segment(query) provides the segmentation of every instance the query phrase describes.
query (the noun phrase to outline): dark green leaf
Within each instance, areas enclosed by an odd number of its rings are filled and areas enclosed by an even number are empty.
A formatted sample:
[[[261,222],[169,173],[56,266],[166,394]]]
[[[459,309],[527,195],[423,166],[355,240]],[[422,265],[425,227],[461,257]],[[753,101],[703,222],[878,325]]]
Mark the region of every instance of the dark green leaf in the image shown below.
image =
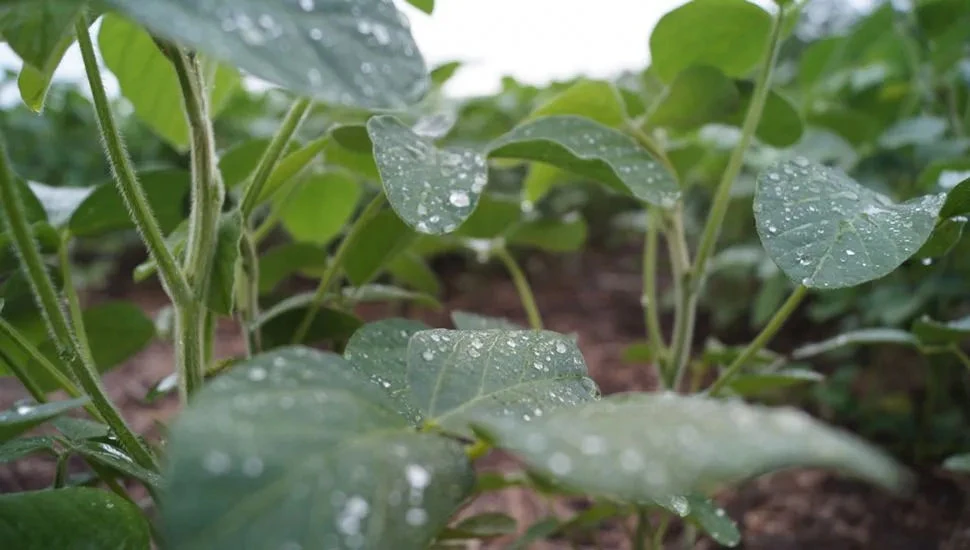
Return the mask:
[[[803,129],[803,124],[800,114],[791,102],[774,90],[770,90],[766,99],[763,112],[756,133],[758,139],[767,144],[777,147],[788,147],[798,142],[802,135]],[[753,95],[754,86],[751,82],[742,81],[737,83],[741,100],[739,109],[721,119],[721,122],[742,127]]]
[[[909,332],[897,329],[883,328],[863,329],[847,332],[826,340],[801,346],[792,352],[792,358],[799,360],[806,359],[841,349],[848,346],[883,344],[892,344],[906,346],[915,346],[919,343]]]
[[[391,211],[384,210],[368,221],[350,248],[350,252],[345,259],[344,266],[348,279],[357,286],[367,283],[380,273],[389,262],[412,242],[416,234]]]
[[[706,123],[713,122],[739,110],[741,106],[741,97],[734,82],[714,67],[699,65],[689,67],[677,74],[665,93],[653,107],[648,119],[648,124],[684,131],[696,128]]]
[[[441,287],[437,274],[418,254],[408,253],[399,255],[386,266],[388,272],[396,282],[432,296],[440,295]]]
[[[280,302],[270,309],[262,313],[256,322],[261,328],[264,348],[271,349],[291,343],[297,330],[301,325],[309,309],[312,299],[312,293],[297,294]],[[344,342],[364,323],[359,318],[350,313],[326,307],[320,307],[301,344],[308,344],[328,341]]]
[[[258,356],[238,365],[199,392],[171,429],[168,488],[162,504],[166,541],[171,547],[216,550],[246,547],[357,548],[390,549],[425,548],[473,488],[474,477],[460,444],[436,435],[416,433],[380,386],[359,375],[341,356],[293,346]]]
[[[106,233],[134,228],[127,209],[114,183],[99,185],[78,208],[70,220],[69,227],[72,234],[81,237],[93,237]],[[160,170],[140,174],[140,183],[143,188],[162,231],[167,234],[174,230],[187,216],[186,201],[191,182],[190,176],[187,172],[174,170]]]
[[[945,219],[938,224],[928,239],[914,256],[919,259],[934,259],[942,257],[949,253],[956,245],[962,237],[967,221],[965,217],[958,216],[949,219]]]
[[[947,322],[936,321],[927,316],[923,316],[913,323],[912,332],[922,345],[935,346],[959,344],[970,337],[970,317],[963,318]]]
[[[0,411],[0,443],[6,442],[38,425],[66,412],[82,406],[88,402],[87,398],[74,399],[41,404],[17,405],[5,411]]]
[[[287,277],[304,269],[321,269],[326,267],[328,263],[328,256],[326,250],[317,246],[307,243],[287,243],[268,250],[259,259],[259,286],[261,294],[271,292],[277,285]]]
[[[340,0],[305,0],[267,5],[263,0],[220,0],[202,3],[191,0],[161,0],[150,2],[139,0],[107,0],[107,4],[142,24],[154,33],[232,64],[255,76],[324,102],[369,108],[401,108],[420,100],[428,88],[427,69],[408,28],[407,20],[393,4],[379,0],[361,0],[351,3]]]
[[[887,275],[918,251],[933,231],[943,202],[943,196],[927,196],[901,204],[895,204],[888,198],[858,184],[840,170],[812,164],[807,159],[797,158],[769,168],[759,176],[754,205],[758,233],[769,255],[793,282],[812,288],[831,289],[855,286]]]
[[[82,487],[7,494],[0,495],[0,517],[5,518],[0,524],[0,538],[7,546],[21,550],[81,549],[146,550],[152,546],[148,523],[138,507],[119,496],[104,490]]]
[[[627,118],[621,97],[612,83],[605,81],[581,79],[557,94],[533,111],[526,120],[549,116],[562,115],[575,115],[588,118],[608,127],[619,128],[626,122]]]
[[[270,139],[252,139],[234,145],[223,152],[219,159],[219,168],[223,178],[223,182],[227,189],[233,188],[247,180],[255,170],[269,143]]]
[[[946,200],[940,214],[940,218],[951,218],[955,216],[965,216],[970,214],[970,175],[966,175],[964,179],[952,187],[952,188],[947,194]]]
[[[639,199],[666,208],[674,207],[681,194],[674,178],[630,137],[585,118],[573,116],[556,116],[536,119],[525,123],[491,143],[489,149],[489,157],[510,158],[541,162],[594,179],[619,191],[627,192]]]
[[[489,194],[485,194],[480,197],[479,205],[472,214],[455,233],[456,236],[474,239],[494,239],[500,237],[517,226],[522,218],[521,206],[518,202]]]
[[[16,461],[31,455],[43,452],[55,456],[57,455],[55,448],[56,439],[48,436],[41,436],[37,437],[32,437],[13,439],[4,443],[0,444],[0,464]]]
[[[910,475],[892,459],[852,435],[828,428],[795,409],[774,409],[731,402],[669,394],[630,394],[614,396],[559,410],[527,423],[516,418],[494,419],[476,424],[476,430],[497,446],[513,452],[539,473],[556,477],[564,486],[625,502],[646,503],[723,485],[787,467],[806,466],[835,468],[896,491],[907,487]]]

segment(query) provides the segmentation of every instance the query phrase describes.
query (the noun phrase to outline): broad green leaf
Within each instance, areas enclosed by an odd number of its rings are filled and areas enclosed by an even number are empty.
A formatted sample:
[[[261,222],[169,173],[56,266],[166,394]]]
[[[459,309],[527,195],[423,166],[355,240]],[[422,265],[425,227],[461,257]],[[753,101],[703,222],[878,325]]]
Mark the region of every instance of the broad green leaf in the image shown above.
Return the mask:
[[[473,331],[437,329],[417,333],[412,337],[408,350],[408,382],[411,400],[428,421],[450,432],[468,435],[470,422],[494,416],[512,416],[527,420],[540,417],[552,410],[596,399],[598,392],[595,382],[587,376],[586,366],[576,344],[566,336],[546,331],[487,330]]]
[[[879,145],[886,149],[896,149],[912,145],[929,144],[939,140],[947,130],[947,122],[943,118],[931,116],[919,116],[901,120],[886,130],[879,138]]]
[[[803,130],[803,123],[799,112],[791,102],[775,90],[770,90],[766,99],[762,116],[756,131],[759,140],[775,147],[786,147],[796,144],[801,137]],[[740,108],[722,119],[721,122],[741,128],[750,105],[754,87],[752,83],[744,81],[736,82],[741,98]]]
[[[309,166],[325,149],[331,140],[326,136],[309,142],[300,148],[296,149],[281,160],[271,174],[260,195],[260,201],[267,200],[285,184]]]
[[[937,346],[959,344],[970,337],[970,316],[947,322],[937,321],[927,316],[923,316],[914,322],[911,333],[918,339],[921,344],[928,346]]]
[[[344,351],[344,356],[357,372],[384,388],[396,404],[396,410],[406,418],[412,425],[419,426],[424,418],[411,402],[407,378],[408,346],[412,335],[431,328],[421,322],[404,319],[386,319],[364,325],[353,334]]]
[[[200,3],[194,0],[162,0],[151,2],[139,0],[107,0],[107,4],[143,25],[156,34],[234,65],[252,75],[323,102],[365,108],[402,108],[421,100],[428,87],[427,69],[410,32],[407,20],[392,3],[379,0],[360,0],[350,3],[340,0],[305,0],[268,4],[261,0],[218,0]]]
[[[687,521],[698,526],[712,538],[716,543],[729,547],[734,547],[741,543],[741,534],[735,522],[722,509],[718,507],[708,498],[698,495],[691,495],[686,498],[690,508],[690,512],[687,516]]]
[[[67,450],[82,457],[87,461],[115,470],[125,476],[130,477],[157,488],[162,487],[163,483],[162,477],[158,473],[144,468],[135,463],[128,455],[121,450],[108,443],[96,441],[79,441],[70,444]]]
[[[888,344],[907,346],[915,346],[919,343],[908,331],[888,328],[876,328],[874,329],[862,329],[846,332],[832,338],[819,342],[804,345],[794,350],[791,355],[794,359],[799,360],[810,358],[850,346]]]
[[[670,174],[629,136],[585,118],[573,116],[542,117],[527,122],[489,144],[489,157],[510,158],[541,162],[590,178],[649,203],[666,208],[672,208],[681,197],[675,178]]]
[[[476,423],[475,430],[498,447],[512,452],[538,473],[554,477],[561,485],[595,496],[601,496],[625,502],[645,503],[716,487],[784,468],[799,466],[834,468],[893,490],[906,489],[910,475],[891,458],[852,435],[825,426],[796,409],[772,409],[748,404],[664,393],[618,395],[559,410],[527,423],[515,418],[492,419]]]
[[[485,539],[514,534],[517,528],[517,523],[515,519],[503,513],[495,512],[487,512],[465,518],[454,526],[448,528],[439,536],[439,540],[468,539]]]
[[[941,218],[951,218],[957,216],[963,216],[970,215],[970,174],[966,174],[964,178],[952,187],[947,194],[946,200],[941,210],[940,215]]]
[[[575,115],[588,118],[608,127],[619,128],[626,122],[627,118],[621,97],[612,83],[605,81],[581,79],[557,94],[534,110],[525,120],[529,120],[542,117],[560,115]]]
[[[587,232],[587,223],[580,217],[576,215],[566,217],[560,220],[552,219],[543,219],[521,225],[511,230],[507,237],[507,241],[510,246],[519,246],[535,248],[550,252],[573,252],[581,249],[586,240]]]
[[[13,462],[32,455],[42,452],[54,456],[58,454],[55,447],[57,441],[53,438],[48,436],[39,436],[37,437],[30,437],[13,439],[1,444],[0,445],[0,464]]]
[[[127,209],[114,183],[107,183],[98,186],[78,208],[72,216],[68,227],[73,235],[81,237],[92,237],[115,231],[135,229]],[[139,174],[140,183],[162,231],[167,234],[174,230],[187,216],[186,201],[191,183],[191,177],[187,172],[176,170],[159,170]]]
[[[271,249],[262,254],[259,260],[259,283],[260,293],[266,293],[270,292],[287,277],[304,269],[321,269],[326,267],[328,263],[327,251],[320,247],[306,243],[287,243]]]
[[[708,65],[719,69],[728,76],[743,77],[761,60],[767,47],[772,24],[771,16],[761,8],[744,0],[706,0],[689,2],[663,16],[653,30],[649,40],[652,68],[663,81],[670,82],[683,70],[693,65]]]
[[[807,116],[807,122],[812,125],[828,129],[855,145],[870,143],[879,137],[879,121],[874,117],[863,112],[849,109],[829,106],[824,110],[812,112]]]
[[[948,254],[962,238],[964,229],[967,223],[966,217],[961,216],[957,216],[949,219],[945,219],[938,224],[928,239],[913,257],[920,259],[933,259],[942,257]]]
[[[337,144],[346,149],[358,153],[373,153],[373,142],[367,128],[366,124],[343,124],[333,127],[330,131],[330,135]]]
[[[363,285],[375,277],[400,253],[414,240],[416,234],[391,211],[384,210],[368,221],[351,246],[344,263],[344,268],[348,278],[355,286]]]
[[[271,349],[289,344],[309,311],[313,293],[296,294],[280,302],[262,313],[255,323],[261,327],[264,348]],[[300,344],[313,344],[326,341],[335,342],[345,342],[363,323],[359,318],[350,313],[326,307],[320,307]]]
[[[6,411],[0,411],[0,443],[6,442],[38,425],[66,412],[82,406],[88,402],[87,397],[83,398],[52,402],[42,404],[16,405]]]
[[[858,184],[840,170],[812,164],[806,159],[798,158],[771,167],[759,176],[755,195],[754,210],[758,233],[770,257],[792,281],[810,288],[831,289],[855,286],[887,275],[918,251],[934,229],[944,196],[927,196],[897,205],[888,198]]]
[[[334,139],[328,139],[324,146],[323,151],[328,166],[341,168],[370,180],[376,181],[380,181],[380,176],[372,151],[365,153],[361,153],[349,150],[341,146]]]
[[[741,97],[735,83],[716,68],[704,65],[690,66],[678,73],[663,95],[652,108],[648,120],[649,125],[670,128],[683,131],[694,129],[704,124],[721,119],[741,108]]]
[[[73,39],[75,21],[84,7],[84,2],[77,1],[67,2],[59,0],[33,0],[28,4],[23,4],[0,11],[0,34],[9,47],[27,64],[41,70],[48,68],[53,58],[58,62],[66,49],[64,42],[70,43]]]
[[[240,245],[244,224],[241,212],[236,209],[231,212],[223,215],[219,218],[216,248],[212,260],[212,271],[208,294],[208,306],[213,312],[224,315],[230,315],[234,307],[236,268],[240,258]]]
[[[544,197],[553,186],[569,181],[572,176],[569,172],[564,171],[554,166],[539,162],[534,162],[529,164],[529,171],[522,184],[524,200],[528,203],[534,204]]]
[[[970,472],[970,453],[965,454],[959,454],[948,457],[943,463],[943,468],[955,472]]]
[[[82,549],[145,550],[151,548],[151,537],[149,527],[145,517],[136,505],[111,492],[87,487],[74,487],[63,489],[14,493],[0,495],[0,538],[6,546],[19,550]]]
[[[464,331],[483,330],[526,330],[525,328],[504,318],[490,317],[464,311],[456,310],[451,313],[451,320],[456,329]]]
[[[102,19],[98,39],[99,48],[105,64],[117,78],[123,96],[131,102],[136,115],[158,135],[178,150],[185,150],[189,144],[189,131],[183,109],[181,88],[174,68],[169,60],[159,49],[152,37],[139,26],[116,15],[108,14]],[[238,71],[221,66],[210,72],[209,87],[211,114],[215,116],[228,98],[239,88],[241,80]]]
[[[491,194],[483,194],[478,206],[473,213],[456,232],[455,236],[473,239],[494,239],[500,237],[518,226],[523,216],[521,206],[519,202]]]
[[[813,370],[801,368],[786,368],[775,371],[745,373],[737,376],[730,382],[729,387],[734,394],[742,396],[750,396],[802,384],[823,381],[825,376]]]
[[[241,363],[203,388],[171,429],[168,487],[161,505],[166,542],[175,548],[223,549],[280,547],[401,549],[426,547],[471,491],[475,480],[460,443],[439,436],[416,433],[381,387],[361,375],[342,357],[301,347],[289,347]]]
[[[367,131],[373,143],[374,157],[381,175],[388,201],[394,210],[407,224],[421,233],[440,234],[452,232],[472,213],[487,182],[487,167],[485,157],[471,149],[438,149],[431,141],[416,134],[394,117],[384,115],[371,118],[367,124]]]
[[[31,182],[27,184],[31,191],[43,207],[48,221],[53,227],[60,227],[66,224],[77,209],[91,195],[95,188],[54,187],[39,183]]]
[[[279,208],[282,224],[289,234],[297,241],[312,243],[323,245],[331,241],[342,229],[355,210],[361,194],[360,186],[355,178],[339,173],[331,172],[323,174],[311,176],[302,181],[294,192],[288,195],[285,201]]]

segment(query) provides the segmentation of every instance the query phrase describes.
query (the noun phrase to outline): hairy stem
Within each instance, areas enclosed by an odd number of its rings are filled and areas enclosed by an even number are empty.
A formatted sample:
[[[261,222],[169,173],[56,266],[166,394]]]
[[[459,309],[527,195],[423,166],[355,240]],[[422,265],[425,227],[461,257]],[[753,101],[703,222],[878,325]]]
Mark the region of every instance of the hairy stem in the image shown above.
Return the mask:
[[[708,390],[708,394],[712,397],[718,395],[752,358],[768,344],[798,307],[807,294],[806,286],[799,285],[776,312],[763,329],[755,338],[728,367]]]
[[[646,222],[647,228],[644,245],[644,250],[642,270],[643,280],[643,294],[641,300],[644,312],[647,335],[654,362],[658,367],[658,379],[661,385],[665,385],[664,372],[667,359],[667,352],[661,330],[660,319],[660,305],[657,297],[656,280],[658,267],[657,262],[659,212],[654,206],[648,210]]]
[[[88,28],[89,22],[83,14],[78,19],[75,29],[97,116],[103,144],[118,190],[147,249],[150,257],[158,267],[161,281],[173,301],[187,301],[191,299],[191,294],[187,281],[179,269],[175,258],[166,246],[162,232],[152,212],[147,197],[138,182],[130,159],[125,149],[122,137],[115,122],[105,90]]]
[[[528,318],[530,327],[534,330],[543,330],[543,322],[532,291],[531,287],[525,274],[512,255],[503,247],[498,247],[493,252],[496,257],[503,263],[510,275],[516,287],[520,297],[521,302]]]
[[[0,335],[11,342],[31,361],[47,375],[57,382],[58,386],[62,389],[72,398],[78,398],[84,395],[68,375],[55,365],[35,346],[14,327],[5,320],[0,317]],[[93,405],[89,404],[85,408],[94,419],[103,420],[100,413]]]
[[[385,200],[384,193],[378,193],[363,210],[342,241],[327,267],[314,293],[308,310],[294,334],[292,343],[297,344],[303,342],[323,302],[327,292],[336,281],[338,276],[342,271],[344,261],[348,252],[360,233],[369,221],[380,212]]]

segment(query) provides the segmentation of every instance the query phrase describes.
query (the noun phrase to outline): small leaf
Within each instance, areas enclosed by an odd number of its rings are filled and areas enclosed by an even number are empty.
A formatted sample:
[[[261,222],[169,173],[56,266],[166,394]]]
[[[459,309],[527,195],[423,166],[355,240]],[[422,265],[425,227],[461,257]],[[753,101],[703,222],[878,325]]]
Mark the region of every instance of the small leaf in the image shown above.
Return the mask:
[[[57,441],[53,438],[48,436],[41,436],[37,437],[32,437],[13,439],[1,444],[0,445],[0,464],[12,462],[42,452],[53,456],[57,456],[55,445]]]
[[[425,13],[430,15],[433,11],[435,6],[435,0],[406,0],[411,4]]]
[[[360,186],[355,179],[344,174],[333,172],[307,177],[293,193],[289,195],[279,210],[283,226],[295,240],[323,245],[331,241],[341,230],[354,212],[361,194]]]
[[[825,376],[813,370],[801,368],[788,368],[775,371],[747,373],[739,375],[730,382],[729,386],[733,393],[740,396],[750,396],[812,382],[821,382],[825,380]]]
[[[364,285],[378,275],[395,257],[406,249],[417,235],[391,211],[384,210],[369,220],[357,236],[356,242],[350,245],[350,250],[343,265],[348,278],[355,286]]]
[[[513,541],[508,545],[507,550],[525,550],[533,546],[532,544],[555,534],[563,527],[562,522],[556,517],[548,517],[533,523],[520,537]]]
[[[517,523],[515,519],[505,514],[497,512],[484,512],[464,519],[454,526],[445,529],[443,533],[439,536],[439,540],[470,539],[485,539],[499,537],[516,533]]]
[[[152,545],[148,523],[137,506],[115,494],[104,490],[82,487],[64,489],[36,491],[0,495],[0,517],[5,518],[0,524],[0,539],[11,548],[22,550],[48,550],[56,548],[99,548],[117,550],[146,550]]]
[[[389,285],[377,284],[368,284],[358,287],[347,287],[343,289],[343,299],[351,304],[368,303],[376,302],[380,303],[405,301],[433,309],[438,309],[442,307],[439,301],[430,295]]]
[[[487,170],[485,156],[468,149],[439,149],[429,140],[414,133],[394,117],[386,115],[371,118],[366,125],[373,144],[374,155],[388,200],[394,210],[407,224],[421,233],[440,234],[452,232],[472,213],[487,182]]]
[[[526,330],[525,328],[504,318],[490,317],[468,312],[460,311],[456,310],[451,313],[452,322],[456,329],[461,330],[490,330],[494,329],[503,330]]]
[[[697,494],[686,497],[690,507],[690,512],[687,518],[689,522],[698,526],[712,538],[716,543],[729,547],[736,547],[741,541],[741,534],[735,522],[722,509],[718,507],[708,498]]]
[[[51,421],[55,428],[69,440],[74,440],[101,439],[109,436],[109,427],[102,423],[80,418],[62,416]]]
[[[68,226],[72,234],[79,237],[92,237],[115,231],[134,229],[134,225],[129,216],[128,211],[113,182],[97,186],[72,216]],[[191,177],[187,172],[176,170],[159,170],[139,174],[140,183],[147,197],[149,203],[163,233],[167,234],[174,230],[187,216],[186,201],[191,183]]]
[[[271,249],[262,254],[259,260],[259,285],[260,293],[269,293],[281,282],[287,277],[304,269],[321,269],[326,267],[328,263],[327,251],[320,247],[307,243],[286,243]]]
[[[302,324],[312,302],[313,292],[296,295],[281,301],[268,310],[264,311],[256,321],[262,330],[263,344],[266,349],[273,349],[290,343],[296,331]],[[359,318],[350,313],[326,307],[320,307],[301,344],[317,343],[326,341],[345,342],[363,323]]]
[[[440,88],[446,84],[462,66],[461,61],[450,61],[440,65],[431,70],[430,77],[433,85]]]
[[[946,200],[940,214],[940,218],[951,218],[955,216],[965,216],[970,214],[970,174],[965,174],[966,177],[953,186],[947,194]]]
[[[803,345],[792,352],[792,357],[797,360],[801,360],[831,352],[849,346],[880,344],[893,344],[905,346],[915,346],[919,344],[910,332],[896,329],[884,328],[875,328],[850,331],[820,342]]]
[[[69,447],[69,451],[82,457],[87,461],[112,469],[124,475],[138,480],[156,488],[161,488],[163,484],[162,476],[138,465],[125,453],[111,444],[97,441],[80,441],[72,443]]]
[[[5,411],[0,411],[0,443],[6,442],[38,425],[66,412],[85,405],[88,401],[87,397],[83,398],[52,402],[41,404],[17,405]]]
[[[884,196],[860,185],[839,170],[811,164],[807,159],[798,158],[770,168],[759,176],[754,205],[758,233],[770,257],[792,281],[811,288],[832,289],[855,286],[887,275],[917,252],[933,231],[943,200],[942,196],[927,196],[897,205]]]
[[[227,189],[231,189],[248,180],[258,165],[269,144],[270,139],[251,139],[233,145],[221,153],[218,166],[223,179],[223,182]]]
[[[145,3],[141,0],[107,0],[107,4],[147,27],[154,33],[232,64],[255,76],[323,102],[365,108],[402,108],[421,100],[428,87],[427,69],[409,30],[407,19],[390,3],[377,0],[361,0],[351,3],[340,0],[304,0],[268,5],[261,0],[220,0],[202,3],[191,0],[162,0]]]
[[[585,118],[573,116],[557,116],[540,118],[527,122],[489,144],[489,157],[520,159],[545,163],[590,178],[649,203],[666,208],[672,208],[680,198],[679,188],[673,177],[630,137]]]
[[[513,417],[477,422],[476,430],[498,447],[514,453],[540,474],[553,476],[567,487],[625,502],[644,503],[712,488],[782,468],[798,466],[827,467],[837,469],[893,490],[903,490],[909,483],[909,474],[892,459],[849,434],[834,430],[793,409],[774,409],[731,402],[666,394],[632,394],[618,395],[559,410],[527,423]]]
[[[944,469],[960,473],[970,473],[970,453],[964,454],[954,455],[947,458],[943,463],[943,467]]]
[[[936,321],[928,316],[924,316],[914,322],[911,333],[925,346],[941,346],[959,344],[970,337],[970,316],[947,322]]]
[[[525,120],[530,120],[542,117],[560,115],[575,115],[582,116],[608,127],[619,128],[626,122],[627,117],[621,97],[612,83],[607,81],[591,80],[583,78],[557,94],[534,110]]]
[[[268,199],[284,185],[310,165],[331,142],[329,137],[325,136],[312,141],[297,149],[283,158],[272,172],[263,188],[259,198],[260,203]]]
[[[663,81],[670,82],[683,70],[693,65],[710,65],[733,77],[744,77],[762,58],[767,47],[772,24],[771,16],[758,6],[743,0],[690,1],[669,12],[660,19],[650,36],[650,48],[652,68]]]
[[[408,382],[412,402],[429,421],[451,432],[468,435],[470,421],[495,416],[512,416],[527,420],[540,417],[549,411],[595,399],[598,394],[597,386],[587,375],[586,366],[575,343],[566,336],[546,331],[516,331],[504,330],[458,331],[437,329],[417,333],[412,337],[408,350]]]
[[[234,308],[236,267],[240,256],[240,245],[243,229],[243,220],[241,212],[236,209],[231,212],[221,216],[218,223],[216,249],[212,260],[213,264],[208,294],[208,306],[213,312],[224,315],[230,315]]]
[[[176,548],[234,549],[243,547],[360,548],[425,548],[473,488],[474,478],[460,443],[435,435],[416,433],[406,420],[395,412],[395,406],[383,389],[358,373],[341,356],[293,346],[265,354],[239,364],[200,391],[170,430],[168,488],[162,507],[166,543]],[[305,521],[311,509],[313,521]]]

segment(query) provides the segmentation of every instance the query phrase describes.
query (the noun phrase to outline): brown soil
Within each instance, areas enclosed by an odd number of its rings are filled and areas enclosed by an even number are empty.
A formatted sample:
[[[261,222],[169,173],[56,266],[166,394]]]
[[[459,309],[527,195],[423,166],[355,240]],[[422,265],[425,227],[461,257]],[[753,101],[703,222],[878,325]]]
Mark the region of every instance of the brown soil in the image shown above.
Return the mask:
[[[743,548],[763,550],[856,549],[896,550],[970,549],[970,478],[948,477],[937,472],[922,472],[918,489],[910,499],[894,498],[872,487],[828,473],[809,470],[792,470],[763,477],[718,495],[718,499],[743,528]],[[635,248],[605,252],[593,251],[558,259],[530,258],[525,267],[536,287],[537,299],[548,329],[579,334],[579,343],[592,374],[605,393],[650,389],[654,382],[645,365],[628,365],[621,360],[622,349],[644,333],[640,296],[639,259]],[[405,313],[436,326],[450,326],[448,312],[459,309],[526,322],[514,287],[500,271],[441,265],[445,282],[444,311],[410,310]],[[156,421],[165,422],[177,411],[172,398],[147,405],[142,397],[155,382],[171,372],[171,347],[158,341],[104,378],[112,398],[120,405],[135,429],[148,435],[157,433]],[[562,501],[550,504],[520,490],[509,490],[482,497],[464,514],[487,510],[502,511],[520,519],[520,525],[553,512],[565,516],[583,503]],[[52,479],[53,464],[45,459],[33,459],[0,466],[0,493],[42,488]],[[166,303],[158,288],[117,283],[91,300],[125,296],[154,313]],[[592,540],[573,546],[558,540],[533,548],[623,548],[623,525],[607,523]],[[222,356],[242,353],[242,344],[232,323],[220,325],[217,352]],[[12,378],[0,379],[0,406],[5,407],[25,394]],[[486,468],[515,468],[514,460],[496,454],[483,461]],[[359,314],[370,319],[389,315],[386,307],[360,308]],[[694,548],[717,548],[711,541],[700,540]],[[680,534],[675,526],[668,541],[678,541]],[[489,547],[502,548],[505,540]]]

